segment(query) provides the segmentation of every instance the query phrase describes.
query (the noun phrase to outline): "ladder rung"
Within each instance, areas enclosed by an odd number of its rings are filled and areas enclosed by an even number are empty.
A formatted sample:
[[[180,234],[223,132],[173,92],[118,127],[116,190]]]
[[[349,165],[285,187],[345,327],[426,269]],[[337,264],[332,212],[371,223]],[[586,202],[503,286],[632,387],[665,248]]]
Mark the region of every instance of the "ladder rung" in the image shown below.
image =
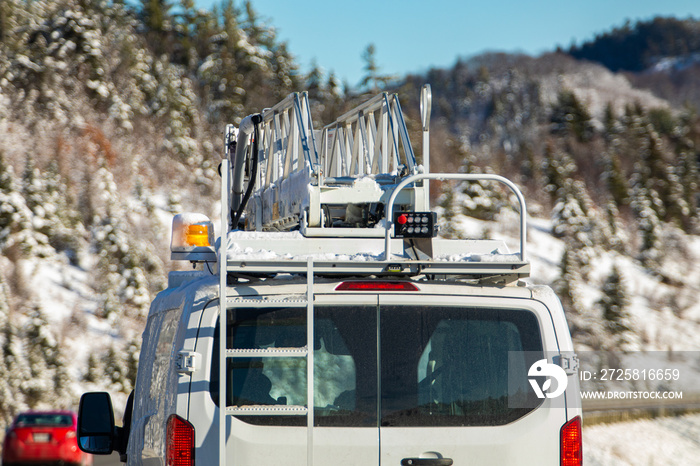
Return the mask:
[[[306,346],[304,347],[274,348],[246,349],[226,349],[226,357],[231,358],[250,358],[261,357],[265,358],[280,357],[304,357],[308,355],[308,350]]]
[[[242,299],[232,298],[228,297],[226,301],[228,307],[238,307],[253,306],[256,308],[276,308],[281,306],[290,307],[297,307],[301,308],[306,307],[308,303],[305,299],[293,300],[271,300],[249,299]],[[240,267],[238,268],[229,268],[229,271],[241,271]]]
[[[293,405],[247,405],[245,406],[230,406],[226,408],[226,415],[251,415],[255,416],[272,415],[306,415],[308,411],[305,406]]]

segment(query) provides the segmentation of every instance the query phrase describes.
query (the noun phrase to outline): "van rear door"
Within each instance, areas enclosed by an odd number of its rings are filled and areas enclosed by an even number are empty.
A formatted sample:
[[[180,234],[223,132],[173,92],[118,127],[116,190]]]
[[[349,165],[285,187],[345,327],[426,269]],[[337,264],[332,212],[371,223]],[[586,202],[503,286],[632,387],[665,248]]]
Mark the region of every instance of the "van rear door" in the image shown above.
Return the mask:
[[[544,304],[521,298],[500,298],[373,294],[340,295],[316,295],[314,353],[315,380],[313,450],[315,464],[354,465],[447,464],[438,460],[452,459],[455,464],[483,465],[504,464],[512,465],[559,464],[559,432],[566,419],[565,408],[552,409],[552,399],[538,400],[528,381],[528,367],[558,347],[549,314]],[[306,405],[306,363],[304,359],[283,357],[228,360],[227,405]],[[236,416],[231,419],[228,451],[235,464],[306,464],[307,429],[305,416]],[[281,304],[277,307],[244,307],[229,310],[228,348],[303,347],[306,343],[306,307]],[[211,375],[219,373],[215,362]],[[218,392],[211,395],[218,405]]]
[[[378,305],[376,295],[359,295],[324,305],[323,298],[316,300],[314,326],[314,403],[313,464],[332,464],[338,466],[379,465],[379,444],[377,392],[377,317]],[[232,358],[227,361],[227,406],[263,406],[277,407],[307,405],[306,358],[295,357],[251,358]],[[231,459],[230,464],[307,464],[307,446],[308,436],[306,416],[255,415],[235,415],[231,417],[227,456]],[[227,349],[298,348],[306,345],[306,307],[279,301],[279,305],[256,306],[249,305],[228,309]],[[218,405],[218,360],[212,366],[212,398]],[[217,335],[213,348],[217,348]]]
[[[566,417],[565,409],[549,409],[551,400],[538,400],[526,378],[529,367],[542,357],[546,348],[557,348],[548,310],[541,304],[521,299],[419,296],[414,297],[381,295],[379,299],[380,377],[380,465],[418,464],[450,464],[487,465],[499,464],[524,465],[559,464],[559,431]]]

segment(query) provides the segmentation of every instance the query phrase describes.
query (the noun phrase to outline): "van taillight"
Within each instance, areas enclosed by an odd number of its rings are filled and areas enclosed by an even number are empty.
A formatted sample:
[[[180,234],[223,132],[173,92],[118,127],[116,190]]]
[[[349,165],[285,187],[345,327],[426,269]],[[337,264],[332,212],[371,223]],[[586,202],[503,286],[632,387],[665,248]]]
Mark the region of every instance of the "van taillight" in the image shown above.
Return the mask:
[[[167,420],[166,466],[194,466],[194,427],[187,421],[173,413]]]
[[[336,286],[335,291],[419,291],[417,286],[410,282],[386,281],[378,281],[367,280],[363,281],[353,281],[343,282]]]
[[[576,416],[564,425],[563,426],[560,433],[561,449],[561,466],[582,466],[582,422],[580,416]]]

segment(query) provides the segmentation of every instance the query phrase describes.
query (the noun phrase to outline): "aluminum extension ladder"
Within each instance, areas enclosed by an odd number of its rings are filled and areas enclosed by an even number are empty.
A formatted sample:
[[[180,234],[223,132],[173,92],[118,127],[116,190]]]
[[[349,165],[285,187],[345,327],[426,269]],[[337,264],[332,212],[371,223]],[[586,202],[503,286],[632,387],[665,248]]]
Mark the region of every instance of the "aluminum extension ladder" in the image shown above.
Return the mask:
[[[239,132],[237,144],[247,148],[249,157],[256,157],[259,168],[251,181],[256,186],[246,209],[250,230],[270,230],[285,231],[299,226],[305,236],[325,236],[331,232],[311,231],[317,229],[323,230],[328,220],[322,206],[367,203],[385,203],[392,187],[408,176],[429,172],[428,125],[431,94],[427,84],[421,94],[421,108],[423,124],[423,166],[418,164],[410,142],[407,127],[397,95],[384,92],[349,111],[321,130],[314,130],[307,92],[293,93],[276,105],[262,112],[256,154],[252,154],[253,138],[250,126]],[[415,185],[400,203],[411,204],[413,211],[429,210],[427,181]],[[337,227],[331,236],[355,236],[362,233],[358,231],[342,233]],[[380,191],[371,183],[355,183],[365,177],[377,180]],[[227,128],[226,141],[231,140],[233,128]],[[236,161],[231,158],[232,169],[239,170],[243,167],[235,167]],[[241,157],[235,158],[241,165]]]

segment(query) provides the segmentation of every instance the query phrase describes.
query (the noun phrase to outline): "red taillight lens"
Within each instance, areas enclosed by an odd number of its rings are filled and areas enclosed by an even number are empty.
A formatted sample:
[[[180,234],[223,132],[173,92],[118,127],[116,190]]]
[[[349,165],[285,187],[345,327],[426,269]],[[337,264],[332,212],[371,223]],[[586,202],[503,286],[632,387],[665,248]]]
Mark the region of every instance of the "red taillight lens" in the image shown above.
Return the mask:
[[[341,283],[334,289],[337,291],[419,291],[416,285],[410,282],[382,281],[371,281],[354,281]]]
[[[580,416],[576,416],[564,425],[563,426],[560,433],[561,449],[561,466],[582,466],[582,422]]]
[[[194,465],[194,428],[189,422],[174,414],[168,418],[167,425],[166,466],[190,466]]]

